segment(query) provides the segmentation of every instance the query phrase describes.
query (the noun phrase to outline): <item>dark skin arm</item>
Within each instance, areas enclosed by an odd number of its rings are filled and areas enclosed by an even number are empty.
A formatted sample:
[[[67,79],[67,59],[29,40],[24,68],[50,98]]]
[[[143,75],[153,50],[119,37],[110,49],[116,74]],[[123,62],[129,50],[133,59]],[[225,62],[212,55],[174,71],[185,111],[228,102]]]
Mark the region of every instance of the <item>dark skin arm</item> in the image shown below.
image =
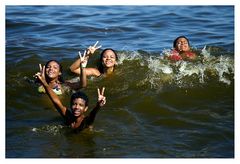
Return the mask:
[[[47,94],[57,110],[61,115],[61,116],[65,117],[67,108],[63,105],[59,98],[54,92],[51,87],[47,84],[44,73],[45,71],[45,67],[44,65],[41,71],[41,72],[36,73],[35,75],[40,81],[44,87]]]
[[[81,116],[77,118],[75,122],[71,123],[71,128],[81,130],[85,128],[92,128],[92,125],[95,119],[97,114],[102,106],[104,106],[106,102],[106,97],[104,96],[104,92],[105,88],[104,87],[100,93],[100,91],[98,88],[98,101],[95,107],[90,113],[89,115],[85,117],[86,116],[82,115]]]
[[[104,86],[100,92],[100,89],[98,89],[98,101],[94,109],[92,110],[87,118],[87,121],[88,125],[92,125],[95,119],[96,115],[100,109],[100,108],[106,104],[106,96],[105,98],[104,93],[105,89]]]
[[[80,63],[80,73],[81,71],[80,78],[80,86],[84,88],[85,87],[87,86],[87,77],[85,68],[87,64],[88,56],[86,58],[86,50],[83,55],[83,57],[79,51]]]
[[[104,106],[106,102],[106,98],[104,95],[105,88],[104,88],[100,91],[98,88],[98,101],[96,106],[90,113],[88,117],[86,117],[83,115],[79,116],[75,121],[71,123],[71,128],[75,129],[79,127],[86,121],[88,127],[89,126],[94,122],[96,115],[102,106]],[[47,83],[45,77],[44,73],[45,71],[45,67],[44,65],[42,71],[35,74],[35,75],[40,81],[44,87],[46,91],[47,94],[57,110],[61,115],[62,117],[66,118],[67,109],[62,103],[59,98],[50,87]]]
[[[80,58],[78,58],[70,67],[71,72],[78,74],[81,74],[81,70],[80,70],[79,66],[81,62]],[[98,40],[93,46],[89,46],[86,52],[86,57],[92,55],[90,54],[94,54],[94,52],[98,49],[102,47],[101,45],[99,46],[97,46],[98,42]]]

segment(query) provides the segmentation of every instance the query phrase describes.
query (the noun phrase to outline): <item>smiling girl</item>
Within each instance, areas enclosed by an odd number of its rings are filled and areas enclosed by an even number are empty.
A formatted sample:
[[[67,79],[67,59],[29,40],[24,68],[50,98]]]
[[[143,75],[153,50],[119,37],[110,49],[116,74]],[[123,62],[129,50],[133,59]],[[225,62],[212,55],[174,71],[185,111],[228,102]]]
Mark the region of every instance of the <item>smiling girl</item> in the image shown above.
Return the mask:
[[[84,55],[78,59],[70,66],[70,70],[75,73],[79,75],[80,75],[81,88],[82,87],[86,87],[87,85],[87,78],[88,76],[92,76],[96,77],[105,76],[109,75],[113,73],[117,64],[118,57],[116,52],[112,49],[110,48],[104,49],[100,55],[99,62],[99,64],[97,68],[85,68],[89,57],[89,53],[90,51],[92,55],[96,49],[95,45],[94,47],[93,45],[92,49],[87,52],[85,51]]]
[[[171,53],[171,54],[168,58],[171,60],[176,61],[183,60],[187,60],[191,61],[196,59],[197,55],[193,52],[192,51],[190,47],[190,44],[188,38],[184,36],[180,36],[176,38],[173,43],[173,48],[174,48]]]
[[[58,61],[54,60],[50,60],[45,64],[45,68],[44,72],[42,72],[43,70],[42,66],[40,63],[39,66],[40,71],[36,73],[35,77],[40,74],[43,73],[45,77],[46,81],[46,82],[49,86],[53,90],[55,94],[59,95],[63,94],[65,90],[70,90],[68,89],[76,90],[81,88],[79,82],[76,82],[64,81],[62,77],[62,67],[60,63]],[[44,93],[46,92],[44,87],[45,86],[41,85],[37,88],[40,93]]]
[[[106,102],[106,98],[104,95],[105,88],[104,87],[100,90],[99,88],[97,89],[98,93],[98,98],[97,103],[95,107],[90,113],[90,114],[86,116],[85,114],[88,109],[88,100],[89,102],[87,95],[83,92],[77,92],[73,94],[72,94],[70,102],[70,108],[69,108],[62,104],[61,100],[59,98],[54,91],[51,86],[51,84],[46,81],[46,77],[44,72],[46,72],[46,75],[52,77],[54,71],[49,71],[47,67],[43,66],[41,72],[37,73],[36,76],[37,78],[41,83],[50,99],[57,110],[64,119],[66,124],[77,132],[82,130],[86,128],[88,128],[92,129],[92,126],[95,119],[96,115],[102,106],[104,106]]]

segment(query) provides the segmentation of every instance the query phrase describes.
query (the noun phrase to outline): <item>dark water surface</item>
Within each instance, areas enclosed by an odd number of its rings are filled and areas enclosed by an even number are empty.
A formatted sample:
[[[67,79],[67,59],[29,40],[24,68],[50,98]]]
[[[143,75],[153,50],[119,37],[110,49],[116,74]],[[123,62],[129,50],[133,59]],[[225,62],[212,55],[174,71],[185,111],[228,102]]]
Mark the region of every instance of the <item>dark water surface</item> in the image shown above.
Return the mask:
[[[228,6],[6,6],[6,158],[42,157],[47,158],[63,157],[74,158],[114,157],[155,158],[195,157],[206,158],[224,157],[234,158],[234,6]],[[85,130],[78,134],[74,134],[68,127],[63,126],[63,120],[55,110],[47,96],[37,93],[37,86],[28,82],[38,70],[38,64],[53,59],[59,60],[63,64],[65,80],[76,77],[67,69],[75,59],[79,50],[83,51],[88,46],[93,44],[98,40],[104,48],[110,47],[116,50],[119,56],[119,64],[114,75],[104,79],[89,79],[89,85],[85,91],[90,99],[90,109],[94,107],[97,97],[96,87],[101,86],[106,86],[107,105],[98,113],[93,131]],[[173,63],[163,59],[163,54],[168,53],[172,46],[172,42],[178,35],[186,35],[190,40],[192,47],[198,50],[201,55],[206,59],[202,62],[183,62]],[[89,66],[94,66],[100,51],[89,61]],[[63,103],[67,105],[71,94],[61,96]]]

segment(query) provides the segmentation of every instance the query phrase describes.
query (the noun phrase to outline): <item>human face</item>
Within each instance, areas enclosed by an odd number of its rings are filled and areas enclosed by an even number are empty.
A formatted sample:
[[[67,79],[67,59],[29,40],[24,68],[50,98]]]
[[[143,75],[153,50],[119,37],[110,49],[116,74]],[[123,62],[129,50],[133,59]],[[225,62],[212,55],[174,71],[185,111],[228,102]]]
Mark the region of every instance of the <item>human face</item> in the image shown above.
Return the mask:
[[[60,66],[54,61],[51,61],[51,63],[50,61],[46,67],[46,68],[45,72],[47,76],[51,79],[58,79],[58,76],[61,75],[60,68]]]
[[[183,38],[179,38],[176,43],[176,47],[175,47],[177,51],[181,51],[186,52],[184,51],[189,51],[190,49],[187,39]]]
[[[108,68],[113,67],[114,67],[114,66],[116,63],[116,57],[114,52],[110,50],[108,50],[104,52],[102,59],[103,65]]]
[[[74,116],[78,117],[79,116],[85,112],[86,112],[88,107],[84,104],[86,104],[85,100],[84,100],[81,98],[78,98],[74,99],[71,107],[72,111],[74,115]]]

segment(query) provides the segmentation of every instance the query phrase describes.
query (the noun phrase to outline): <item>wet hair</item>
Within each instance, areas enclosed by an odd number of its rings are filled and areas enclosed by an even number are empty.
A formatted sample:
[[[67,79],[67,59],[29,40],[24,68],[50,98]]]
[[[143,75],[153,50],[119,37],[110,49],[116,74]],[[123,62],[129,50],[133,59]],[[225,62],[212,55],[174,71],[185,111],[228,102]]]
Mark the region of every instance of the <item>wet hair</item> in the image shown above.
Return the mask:
[[[176,38],[173,43],[173,48],[175,48],[177,44],[177,40],[181,38],[185,38],[187,41],[190,48],[190,46],[189,39],[185,36],[180,36]]]
[[[51,60],[47,61],[47,63],[45,65],[45,67],[47,67],[47,66],[50,62],[54,62],[58,64],[59,65],[59,69],[61,73],[61,75],[59,75],[58,80],[62,83],[64,83],[64,80],[62,76],[63,71],[62,73],[63,68],[62,70],[62,65],[56,60]],[[48,77],[46,76],[47,83],[49,81]],[[46,69],[45,70],[45,76],[46,74]]]
[[[71,97],[71,101],[70,105],[72,106],[73,105],[73,101],[78,98],[80,98],[84,100],[85,100],[85,106],[89,106],[88,105],[89,100],[87,95],[83,92],[79,91],[80,92],[73,93]]]
[[[103,57],[105,52],[109,50],[113,52],[115,55],[116,61],[118,61],[118,56],[115,50],[114,50],[110,48],[105,48],[107,49],[104,49],[100,55],[100,57],[98,65],[98,71],[99,69],[100,73],[104,73],[104,67],[102,63]],[[115,69],[115,66],[114,67]]]

